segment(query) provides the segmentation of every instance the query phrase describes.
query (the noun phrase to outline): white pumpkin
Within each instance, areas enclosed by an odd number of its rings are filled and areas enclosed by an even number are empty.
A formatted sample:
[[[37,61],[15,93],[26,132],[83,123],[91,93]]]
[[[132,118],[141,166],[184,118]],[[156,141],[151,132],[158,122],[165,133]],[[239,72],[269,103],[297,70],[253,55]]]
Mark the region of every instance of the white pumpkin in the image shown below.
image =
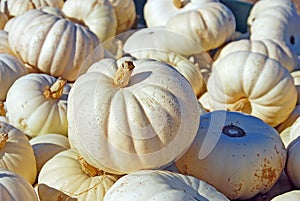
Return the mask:
[[[29,141],[33,149],[36,160],[37,168],[37,172],[39,173],[44,164],[50,159],[58,153],[62,151],[66,150],[70,148],[69,141],[67,137],[60,134],[51,133],[47,134],[44,134],[33,138]]]
[[[75,198],[70,197],[58,190],[50,187],[44,184],[37,184],[34,188],[39,200],[40,201],[61,201],[59,200],[68,201],[77,201],[77,199]]]
[[[206,84],[199,68],[186,58],[177,54],[173,52],[164,51],[149,49],[145,49],[137,50],[133,49],[128,52],[125,52],[138,59],[154,59],[163,62],[165,62],[173,67],[177,70],[188,80],[192,87],[196,96],[199,97],[206,91]]]
[[[144,12],[143,12],[145,20],[147,27],[162,27],[166,25],[168,20],[172,17],[180,13],[182,13],[187,12],[191,10],[194,10],[202,6],[203,4],[211,2],[219,2],[219,0],[193,0],[189,1],[175,0],[147,0],[144,6]]]
[[[238,52],[233,52],[215,61],[213,65],[213,69],[207,83],[207,89],[210,96],[210,101],[214,110],[223,109],[228,109],[234,111],[239,111],[247,113],[257,117],[274,127],[285,121],[294,109],[297,101],[297,91],[294,85],[293,79],[289,71],[285,68],[277,61],[262,54],[248,51],[236,51]]]
[[[300,17],[297,13],[297,11],[292,1],[293,0],[275,0],[277,1],[269,0],[264,0],[262,1],[258,1],[253,7],[250,12],[247,22],[250,28],[250,40],[256,40],[269,39],[277,41],[282,41],[286,43],[296,54],[300,54],[300,31],[297,27],[300,22]]]
[[[37,175],[36,162],[33,150],[26,135],[21,131],[13,126],[7,123],[0,121],[0,156],[1,154],[0,163],[0,167],[16,173],[21,176],[25,179],[32,184],[34,183]]]
[[[109,189],[104,198],[103,201],[142,201],[158,200],[171,201],[181,201],[185,200],[194,201],[203,201],[207,200],[222,201],[229,201],[229,199],[209,184],[194,177],[177,173],[167,171],[157,170],[142,170],[123,176]]]
[[[200,112],[198,102],[190,84],[177,70],[165,63],[153,60],[137,59],[130,57],[123,57],[117,60],[113,59],[103,59],[93,64],[88,71],[76,80],[70,92],[68,103],[68,114],[69,130],[68,135],[71,146],[78,150],[89,164],[95,167],[114,174],[122,174],[131,172],[141,169],[147,169],[160,168],[171,163],[190,146],[196,133],[199,121]]]
[[[277,131],[269,125],[256,117],[238,112],[233,112],[221,110],[211,112],[200,115],[200,122],[197,135],[193,143],[190,147],[176,162],[176,166],[181,173],[194,176],[212,185],[231,200],[240,199],[249,199],[259,193],[264,193],[268,192],[278,179],[284,169],[287,155],[286,150]]]
[[[14,52],[11,49],[8,42],[8,32],[4,30],[0,30],[0,53],[3,54],[10,54],[14,56],[16,56]]]
[[[289,144],[287,148],[287,159],[286,166],[285,170],[288,177],[295,186],[297,188],[299,188],[300,186],[300,176],[299,172],[300,160],[300,138],[298,135],[298,137],[292,140]]]
[[[33,187],[30,183],[21,176],[20,175],[7,170],[1,168],[0,171],[0,196],[1,200],[6,201],[25,201],[23,200],[30,201],[38,201],[38,199]]]
[[[27,65],[43,73],[49,74],[56,77],[61,77],[69,81],[73,81],[76,79],[82,65],[94,61],[89,61],[85,58],[99,45],[99,39],[94,33],[87,28],[83,26],[65,18],[61,10],[51,7],[42,7],[44,8],[31,10],[14,18],[8,29],[8,41],[11,48],[16,55]],[[94,55],[98,58],[91,58],[96,60],[102,58],[104,54],[100,52]],[[41,21],[43,24],[41,27]]]
[[[292,190],[285,193],[279,195],[271,199],[271,201],[298,201],[300,198],[300,190],[296,189],[298,190]]]
[[[69,196],[75,198],[79,201],[96,200],[103,200],[103,198],[108,189],[118,180],[120,176],[110,174],[102,171],[91,166],[82,158],[78,152],[72,149],[68,149],[57,154],[52,158],[48,161],[45,164],[42,168],[38,177],[38,184],[44,184],[52,188],[56,189]]]
[[[212,50],[219,47],[231,38],[231,35],[235,32],[236,24],[235,17],[233,13],[225,4],[218,2],[211,2],[204,4],[197,9],[185,12],[175,15],[168,20],[165,26],[166,29],[182,35],[194,41],[202,47],[206,51]]]
[[[296,71],[292,71],[291,74],[293,78],[295,86],[296,86],[298,96],[297,100],[297,104],[300,104],[300,70],[294,70]]]
[[[290,114],[286,120],[277,126],[275,127],[278,132],[280,133],[287,128],[292,126],[296,120],[297,120],[299,116],[300,118],[300,105],[298,104],[297,104],[294,109]]]
[[[277,41],[277,42],[274,41],[270,39],[256,40],[245,39],[241,39],[241,40],[234,41],[229,43],[224,47],[223,47],[214,59],[219,59],[233,52],[240,51],[248,51],[260,53],[265,55],[280,62],[283,66],[289,70],[290,72],[296,69],[297,69],[297,56],[285,43]]]
[[[26,12],[27,11],[38,8],[47,6],[54,7],[61,9],[64,3],[64,1],[62,0],[21,0],[23,1],[17,0],[1,0],[0,5],[0,11],[4,13],[10,18],[20,15]]]
[[[79,22],[79,23],[84,25],[90,29],[91,31],[95,33],[102,42],[116,35],[117,31],[118,23],[116,14],[114,8],[112,4],[109,0],[85,0],[85,2],[83,5],[82,0],[69,0],[64,3],[62,10],[65,15],[69,18]]]
[[[56,133],[64,135],[67,135],[68,130],[67,113],[67,100],[69,91],[71,87],[62,79],[58,79],[50,75],[44,74],[31,73],[21,77],[14,82],[8,92],[6,101],[7,109],[7,115],[10,123],[32,137],[48,133]]]
[[[0,84],[1,88],[0,93],[0,100],[2,101],[6,100],[7,93],[10,88],[15,81],[22,76],[28,73],[28,72],[21,60],[20,61],[17,57],[7,54],[1,54],[0,52]]]

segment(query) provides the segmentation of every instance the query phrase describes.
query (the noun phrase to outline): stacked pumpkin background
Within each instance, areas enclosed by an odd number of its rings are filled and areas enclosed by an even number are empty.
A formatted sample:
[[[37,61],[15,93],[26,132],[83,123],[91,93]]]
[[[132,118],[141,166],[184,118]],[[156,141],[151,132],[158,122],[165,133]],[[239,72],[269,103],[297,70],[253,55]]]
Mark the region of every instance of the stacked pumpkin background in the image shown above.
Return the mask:
[[[143,8],[145,24],[140,24],[136,1],[128,0],[0,0],[0,173],[0,200],[38,200],[42,201],[71,200],[85,201],[90,200],[120,201],[125,200],[168,200],[172,201],[201,200],[299,200],[300,175],[298,170],[300,166],[300,63],[298,59],[300,52],[300,16],[297,10],[299,2],[286,0],[234,1],[235,3],[252,7],[247,16],[247,31],[239,32],[237,12],[228,6],[227,1],[211,0],[184,1],[180,0],[147,0]]]

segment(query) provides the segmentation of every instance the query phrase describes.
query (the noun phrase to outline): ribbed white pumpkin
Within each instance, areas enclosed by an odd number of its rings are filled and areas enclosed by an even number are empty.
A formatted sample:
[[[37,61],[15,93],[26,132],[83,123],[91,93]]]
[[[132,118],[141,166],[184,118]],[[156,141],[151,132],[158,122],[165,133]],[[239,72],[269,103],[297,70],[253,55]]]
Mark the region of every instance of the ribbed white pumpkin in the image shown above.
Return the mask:
[[[26,135],[21,131],[10,124],[0,121],[0,156],[1,154],[0,163],[0,167],[16,173],[26,179],[29,183],[34,184],[37,174],[36,166],[36,162],[33,150]]]
[[[300,22],[300,17],[297,12],[292,0],[275,0],[277,1],[269,0],[265,0],[261,1],[258,1],[253,7],[250,12],[247,22],[250,28],[250,39],[253,40],[272,39],[270,40],[284,41],[296,54],[300,54],[300,31],[297,27]]]
[[[50,187],[56,189],[69,196],[75,198],[79,201],[99,200],[103,200],[103,198],[108,189],[118,180],[120,176],[114,175],[104,172],[89,165],[81,156],[78,152],[72,149],[68,149],[57,154],[52,158],[48,161],[45,164],[42,168],[38,177],[38,184],[45,184]]]
[[[32,137],[48,133],[56,133],[64,135],[67,135],[68,130],[67,113],[67,100],[69,91],[71,87],[62,79],[58,79],[50,75],[44,74],[31,73],[23,76],[16,80],[10,88],[8,92],[6,101],[7,109],[7,115],[10,123]]]
[[[33,187],[30,183],[18,174],[12,172],[1,168],[0,171],[0,199],[3,201],[38,201],[38,199]]]
[[[219,2],[219,0],[194,0],[190,1],[174,0],[147,0],[144,6],[144,16],[147,27],[161,27],[165,26],[168,20],[172,17],[180,13],[188,12],[188,11],[197,9],[198,8],[202,6],[203,4],[211,2]]]
[[[297,101],[297,91],[294,85],[293,79],[289,71],[285,68],[277,61],[259,53],[256,53],[248,51],[240,51],[236,52],[233,52],[222,58],[214,62],[212,72],[208,80],[207,85],[208,92],[210,96],[210,101],[214,110],[221,109],[227,109],[235,111],[239,111],[247,113],[257,117],[274,127],[285,121],[294,109]]]
[[[154,59],[162,62],[166,62],[168,64],[172,66],[177,70],[188,80],[192,87],[196,96],[199,97],[206,91],[206,84],[203,77],[199,67],[196,66],[190,61],[186,58],[175,53],[170,51],[164,51],[152,49],[137,49],[127,50],[129,52],[125,52],[125,54],[128,53],[138,59]]]
[[[177,173],[167,171],[157,170],[142,170],[123,176],[109,189],[104,198],[103,201],[142,201],[140,200],[147,201],[153,200],[166,201],[204,201],[208,200],[221,201],[229,201],[229,199],[209,184],[194,177]]]
[[[6,15],[10,18],[20,15],[26,12],[27,11],[37,8],[44,7],[46,6],[53,7],[61,9],[64,3],[64,1],[62,0],[21,0],[23,1],[17,0],[1,0],[0,5],[0,11],[6,13]]]
[[[75,198],[70,197],[58,190],[50,187],[45,184],[36,184],[34,188],[39,200],[40,201],[76,201],[78,200]]]
[[[276,42],[270,39],[256,40],[245,39],[241,39],[241,40],[234,41],[229,43],[224,47],[221,49],[217,57],[219,59],[233,52],[240,51],[248,51],[260,53],[265,55],[280,62],[283,66],[289,70],[290,72],[296,69],[298,64],[297,61],[297,56],[285,43],[278,41]]]
[[[271,201],[296,201],[300,200],[300,191],[298,190],[293,190],[288,192],[287,192],[279,195],[271,199]]]
[[[64,14],[75,21],[77,20],[80,23],[88,27],[91,31],[95,33],[102,42],[116,35],[117,31],[118,23],[116,14],[113,6],[109,0],[85,0],[85,3],[82,3],[82,0],[69,0],[64,3],[62,10]]]
[[[68,103],[69,138],[70,144],[80,152],[88,163],[95,167],[111,173],[120,174],[128,173],[141,169],[147,169],[160,168],[172,162],[189,147],[192,142],[197,130],[200,112],[198,102],[190,84],[177,70],[165,63],[153,60],[137,59],[130,57],[123,57],[119,59],[104,59],[93,64],[88,71],[76,80],[70,92]]]
[[[231,200],[239,199],[244,200],[249,199],[259,193],[264,193],[268,192],[278,179],[282,172],[285,166],[287,152],[277,131],[269,125],[256,117],[238,112],[234,112],[220,110],[207,113],[200,116],[200,122],[197,135],[189,149],[176,161],[176,166],[181,173],[194,176],[212,185]]]
[[[8,39],[10,47],[19,58],[27,65],[44,73],[46,73],[56,77],[62,76],[61,77],[70,81],[74,81],[77,77],[79,71],[83,63],[87,62],[86,57],[99,45],[99,39],[94,33],[87,28],[79,24],[73,22],[65,18],[64,14],[59,9],[51,7],[42,7],[44,8],[31,10],[14,18],[8,29],[9,35]],[[91,58],[96,60],[103,57],[100,50],[99,54],[95,54],[96,58]]]
[[[0,101],[2,101],[6,100],[7,93],[10,88],[15,81],[22,76],[28,73],[28,71],[25,67],[21,60],[20,60],[16,57],[8,54],[4,54],[0,53],[0,84],[1,88],[0,93]]]
[[[298,138],[292,139],[287,148],[288,153],[287,157],[287,161],[285,170],[288,177],[295,186],[297,188],[299,188],[300,186],[300,176],[299,172],[300,160],[300,136],[296,137]]]
[[[178,14],[171,17],[167,22],[165,26],[166,29],[182,35],[194,41],[202,47],[206,51],[208,51],[219,47],[229,40],[231,36],[235,31],[236,25],[235,17],[233,13],[225,4],[218,2],[209,2],[211,3],[206,3],[196,9]]]
[[[69,141],[67,137],[60,134],[51,133],[47,134],[44,134],[33,138],[29,141],[33,149],[36,160],[37,168],[37,172],[39,173],[44,164],[50,159],[58,153],[62,151],[66,150],[70,148]]]

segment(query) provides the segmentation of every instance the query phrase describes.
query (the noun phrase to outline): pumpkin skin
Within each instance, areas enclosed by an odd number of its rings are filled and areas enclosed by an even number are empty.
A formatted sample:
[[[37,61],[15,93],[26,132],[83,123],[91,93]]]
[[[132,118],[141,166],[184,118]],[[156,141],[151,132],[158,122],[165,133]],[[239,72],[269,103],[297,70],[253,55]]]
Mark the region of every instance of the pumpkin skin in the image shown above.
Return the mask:
[[[228,109],[234,111],[238,111],[250,114],[259,118],[274,127],[285,121],[296,106],[297,98],[297,91],[294,85],[293,79],[288,70],[283,67],[279,62],[264,55],[257,53],[246,51],[239,52],[233,52],[213,63],[213,69],[207,83],[207,89],[210,96],[210,101],[214,110],[223,109]],[[286,92],[284,96],[282,96],[282,91]]]
[[[20,61],[17,57],[7,54],[1,54],[0,52],[0,83],[1,87],[0,94],[0,100],[2,101],[6,100],[7,93],[9,89],[16,80],[22,76],[28,73],[27,69],[26,69],[21,60]]]
[[[116,35],[118,23],[116,14],[113,6],[109,0],[86,0],[83,5],[81,0],[69,0],[64,3],[62,10],[65,15],[72,19],[77,20],[81,23],[88,27],[91,31],[95,33],[102,42]]]
[[[37,172],[39,173],[44,164],[55,155],[60,152],[66,150],[70,148],[69,141],[67,137],[63,135],[59,134],[52,133],[50,134],[46,134],[38,136],[33,138],[29,141],[33,149],[36,160],[37,168]]]
[[[74,81],[77,77],[79,71],[82,64],[90,62],[85,59],[99,44],[99,39],[95,34],[85,27],[64,18],[62,12],[58,9],[51,7],[42,7],[44,8],[31,10],[14,18],[8,29],[9,34],[8,41],[12,50],[25,64],[42,72],[57,77],[61,77],[69,81]],[[98,59],[102,58],[104,55],[99,52]],[[43,22],[43,26],[41,26],[41,22]]]
[[[143,49],[139,50],[131,50],[127,52],[125,52],[138,59],[154,59],[162,62],[166,62],[168,64],[172,66],[176,69],[188,80],[192,87],[196,96],[199,97],[206,91],[206,84],[199,68],[197,67],[191,62],[188,59],[173,52],[162,51],[156,50]]]
[[[123,33],[124,32],[128,30],[132,27],[136,20],[136,8],[134,0],[109,0],[113,6],[115,10],[117,21],[118,26],[117,27],[117,34]]]
[[[41,7],[53,7],[61,9],[64,3],[64,1],[62,0],[25,0],[21,1],[17,0],[2,0],[0,3],[0,11],[6,13],[6,15],[10,18],[20,15],[30,10]]]
[[[11,49],[8,42],[8,32],[4,30],[0,30],[0,53],[3,54],[9,54],[17,57],[13,51]]]
[[[236,27],[236,23],[235,18],[233,13],[225,4],[217,2],[213,2],[209,3],[206,3],[197,9],[175,15],[168,20],[165,26],[165,28],[176,33],[181,34],[194,41],[198,44],[206,51],[208,51],[219,47],[227,41],[235,31]]]
[[[141,59],[135,59],[131,57],[123,57],[117,60],[113,59],[103,59],[93,64],[86,73],[76,80],[69,95],[68,106],[69,138],[71,146],[78,150],[89,164],[95,167],[114,174],[123,174],[142,169],[157,169],[172,163],[192,142],[197,130],[200,112],[198,102],[191,86],[185,78],[176,70],[165,63],[153,60]],[[134,68],[128,74],[124,75],[129,83],[122,85],[118,82],[115,83],[114,79],[118,80],[118,68],[125,71],[126,67]],[[89,96],[94,98],[84,99]]]
[[[221,58],[233,52],[238,51],[248,51],[260,53],[265,55],[280,62],[281,64],[291,72],[297,68],[297,56],[285,43],[281,42],[276,42],[270,39],[258,40],[243,39],[235,41],[229,43],[224,47],[223,47],[214,59]]]
[[[294,190],[287,192],[283,194],[281,194],[277,196],[270,200],[273,201],[298,201],[300,198],[300,191],[298,190]]]
[[[0,198],[1,200],[10,201],[24,201],[22,200],[38,201],[38,199],[33,187],[32,186],[29,182],[19,175],[10,171],[1,168],[0,171]]]
[[[162,0],[147,0],[144,6],[144,16],[147,27],[162,27],[166,25],[168,20],[172,17],[180,13],[188,12],[188,11],[197,9],[203,5],[203,4],[211,2],[219,2],[219,0],[193,0],[185,2],[182,5],[182,1]]]
[[[10,124],[4,122],[0,122],[0,128],[1,138],[0,142],[1,146],[0,152],[1,156],[0,163],[0,167],[16,173],[20,175],[30,183],[33,184],[36,178],[37,174],[36,166],[35,164],[36,162],[33,150],[26,135],[21,131]]]
[[[268,0],[258,1],[252,8],[248,17],[247,22],[250,28],[250,40],[256,40],[269,39],[279,41],[283,41],[298,55],[300,52],[300,31],[297,27],[300,21],[300,17],[297,13],[295,6],[291,0],[280,0],[276,1]]]
[[[191,175],[209,183],[221,192],[231,200],[238,199],[248,199],[259,193],[265,193],[271,189],[281,174],[285,165],[286,159],[286,150],[277,131],[269,125],[265,123],[261,120],[253,116],[238,112],[234,112],[218,110],[212,112],[206,113],[200,116],[200,122],[197,135],[192,145],[176,162],[176,166],[181,173]]]
[[[194,177],[177,173],[167,171],[157,170],[141,170],[136,172],[126,175],[121,178],[109,189],[104,198],[103,201],[112,201],[116,200],[123,201],[137,201],[141,200],[146,201],[154,200],[175,201],[180,201],[184,200],[197,201],[213,200],[218,201],[230,201],[223,194],[219,192],[212,186],[205,182],[198,179]]]
[[[57,201],[61,200],[70,201],[77,201],[77,199],[76,198],[72,198],[69,196],[68,196],[60,191],[59,191],[56,189],[50,187],[44,184],[37,184],[34,188],[39,200],[40,201],[51,201],[55,200]]]
[[[31,73],[21,77],[14,82],[8,92],[6,101],[7,109],[7,115],[10,123],[32,137],[49,133],[56,133],[64,135],[67,135],[68,130],[67,113],[67,100],[69,91],[71,87],[62,79],[58,79],[50,75],[44,74]]]
[[[79,201],[96,200],[103,200],[104,195],[107,191],[117,180],[120,176],[108,174],[100,170],[93,169],[96,171],[95,175],[89,175],[81,168],[83,168],[79,158],[80,154],[76,151],[72,149],[68,149],[59,153],[49,160],[45,164],[42,168],[38,177],[38,184],[44,184],[52,188],[56,189],[69,196],[75,198]]]
[[[299,155],[300,147],[300,137],[297,137],[290,142],[287,148],[288,153],[287,157],[287,161],[285,171],[288,177],[295,186],[297,188],[299,188],[300,186],[300,176],[299,171],[300,159]]]

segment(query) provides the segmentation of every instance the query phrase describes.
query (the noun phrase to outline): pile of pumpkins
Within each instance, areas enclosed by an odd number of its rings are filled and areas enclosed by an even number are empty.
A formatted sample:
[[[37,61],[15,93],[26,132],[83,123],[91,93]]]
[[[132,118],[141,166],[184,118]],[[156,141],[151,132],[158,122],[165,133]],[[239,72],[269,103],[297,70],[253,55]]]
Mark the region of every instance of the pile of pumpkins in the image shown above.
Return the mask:
[[[66,200],[142,201],[151,200],[167,201],[206,200],[246,200],[250,201],[268,200],[279,201],[300,199],[300,87],[300,30],[297,26],[300,22],[300,17],[293,0],[261,0],[250,3],[252,7],[247,20],[248,30],[245,34],[237,31],[236,18],[232,10],[219,0],[147,0],[143,8],[145,25],[137,24],[136,1],[127,0],[0,0],[0,196],[1,200],[57,201]]]

